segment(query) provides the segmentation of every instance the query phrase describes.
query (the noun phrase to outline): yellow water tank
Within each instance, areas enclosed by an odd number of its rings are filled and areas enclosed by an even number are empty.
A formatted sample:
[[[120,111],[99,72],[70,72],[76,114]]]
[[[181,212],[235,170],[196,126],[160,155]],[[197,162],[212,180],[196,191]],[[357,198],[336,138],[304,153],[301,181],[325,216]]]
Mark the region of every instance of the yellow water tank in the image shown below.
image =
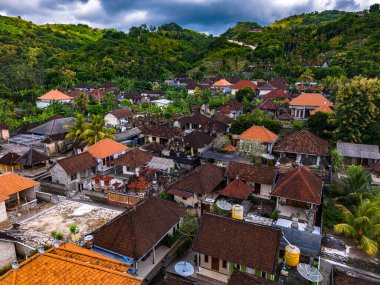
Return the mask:
[[[240,220],[243,220],[243,206],[236,204],[237,205],[233,205],[232,210],[232,218]]]
[[[298,265],[299,264],[300,256],[300,250],[298,247],[291,245],[287,245],[285,248],[285,261],[286,265],[291,266],[293,267]]]

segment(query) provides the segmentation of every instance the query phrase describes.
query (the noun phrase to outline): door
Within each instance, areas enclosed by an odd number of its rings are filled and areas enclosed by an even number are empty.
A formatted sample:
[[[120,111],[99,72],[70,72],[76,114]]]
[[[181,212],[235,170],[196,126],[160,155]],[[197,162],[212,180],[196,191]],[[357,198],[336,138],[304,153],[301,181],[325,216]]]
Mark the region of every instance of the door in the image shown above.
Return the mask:
[[[201,206],[201,214],[206,211],[206,212],[210,212],[210,204],[206,204],[202,203]]]
[[[219,271],[219,259],[212,257],[212,270]]]
[[[255,183],[254,192],[256,194],[260,194],[261,190],[261,184],[257,183]]]

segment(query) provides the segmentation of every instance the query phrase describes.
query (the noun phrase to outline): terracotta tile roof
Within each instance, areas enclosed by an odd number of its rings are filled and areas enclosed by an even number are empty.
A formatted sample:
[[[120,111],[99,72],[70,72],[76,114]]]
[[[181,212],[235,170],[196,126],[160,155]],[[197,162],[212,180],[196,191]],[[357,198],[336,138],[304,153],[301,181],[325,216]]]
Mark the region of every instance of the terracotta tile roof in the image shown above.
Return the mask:
[[[199,194],[201,195],[211,193],[217,186],[223,182],[224,178],[224,174],[225,170],[212,164],[202,164],[181,177],[181,178],[168,187],[168,189],[177,189]]]
[[[124,272],[128,267],[124,264],[99,255],[95,255],[92,251],[65,244],[57,249],[51,249],[46,251],[41,255],[38,253],[20,264],[19,269],[10,271],[0,278],[0,284],[30,285],[39,284],[72,284],[95,285],[109,284],[110,285],[140,285],[142,281]]]
[[[67,91],[67,95],[73,98],[74,98],[78,97],[81,93],[85,94],[87,96],[86,92],[82,91],[78,89],[75,89]]]
[[[129,108],[124,108],[122,109],[117,109],[110,112],[110,114],[111,114],[117,118],[118,119],[122,119],[132,117],[134,115],[131,110],[127,109]]]
[[[227,131],[228,127],[228,125],[222,122],[218,121],[214,119],[211,119],[211,120],[204,124],[201,128],[202,131],[212,134],[219,133],[224,133]]]
[[[273,85],[268,82],[267,82],[258,89],[263,90],[272,90],[279,89],[273,86]]]
[[[273,143],[278,140],[278,136],[269,130],[262,126],[252,126],[252,127],[245,131],[240,135],[238,137],[239,140],[255,140],[260,142],[269,143]]]
[[[0,202],[3,202],[9,199],[11,197],[4,195],[0,194]]]
[[[141,131],[142,134],[147,135],[164,138],[173,138],[178,137],[182,135],[182,131],[180,128],[176,127],[170,127],[162,125],[151,125],[153,126],[145,127],[139,127]]]
[[[147,144],[146,143],[143,147],[142,145],[142,149],[144,149],[151,152],[161,152],[164,148],[165,147],[157,142],[152,142]]]
[[[154,156],[153,154],[147,151],[142,150],[138,148],[132,148],[127,152],[116,159],[113,161],[114,165],[121,166],[132,167],[134,168],[143,166],[151,160]]]
[[[232,100],[226,104],[222,105],[219,109],[219,111],[223,114],[229,114],[233,111],[240,111],[244,110],[244,105],[241,103],[235,100]]]
[[[280,120],[288,121],[292,121],[294,118],[287,112],[286,112],[282,114],[277,118]]]
[[[129,148],[111,139],[107,138],[100,141],[89,147],[86,151],[90,153],[93,157],[98,158],[105,158],[122,152],[127,150]]]
[[[307,130],[304,129],[300,131],[287,136],[278,141],[274,147],[274,151],[279,152],[293,153],[308,154],[328,156],[328,151],[329,145],[327,141],[319,137]]]
[[[231,83],[224,79],[221,79],[217,81],[211,86],[223,87],[227,87],[232,85]]]
[[[98,229],[93,233],[94,237],[94,245],[128,257],[131,257],[137,260],[143,257],[161,238],[165,236],[172,227],[179,222],[180,218],[185,216],[187,210],[177,204],[157,198],[151,197],[140,204],[134,209],[128,210]]]
[[[251,88],[255,90],[259,89],[258,88],[258,86],[251,81],[249,80],[241,80],[236,83],[233,85],[229,87],[232,89],[236,89]]]
[[[194,131],[189,134],[183,137],[184,145],[185,147],[202,148],[210,144],[213,140],[213,138],[207,134],[203,132],[198,131]]]
[[[287,97],[287,96],[283,90],[281,89],[277,89],[273,90],[264,95],[263,96],[264,99],[275,99],[273,98],[286,99]]]
[[[20,157],[21,156],[16,153],[12,152],[8,152],[8,153],[1,157],[0,160],[0,164],[10,166],[18,165],[17,164],[15,161],[20,158]]]
[[[230,179],[234,179],[237,177],[247,182],[252,182],[269,185],[272,185],[276,176],[277,171],[275,167],[270,167],[258,166],[251,164],[234,162],[230,161],[228,165],[226,173],[226,177]]]
[[[235,270],[231,276],[227,284],[228,285],[279,285],[284,284],[279,282],[271,281],[267,280],[257,276],[244,272],[236,270]]]
[[[236,179],[229,183],[219,194],[223,196],[228,197],[235,198],[243,200],[247,200],[249,196],[253,191],[253,187],[249,185],[244,182],[238,178],[236,178]]]
[[[279,105],[270,99],[267,99],[262,102],[262,103],[258,105],[258,108],[262,110],[266,110],[275,111],[279,109],[280,107]]]
[[[310,110],[310,115],[313,115],[317,113],[317,112],[321,112],[331,114],[335,112],[328,106],[326,105],[328,104],[323,104],[323,105],[318,107],[315,109],[311,111]]]
[[[35,186],[39,185],[40,183],[33,180],[16,174],[12,172],[9,172],[4,174],[0,175],[0,194],[4,196],[8,196]]]
[[[193,114],[181,117],[176,120],[182,124],[186,124],[185,123],[202,125],[206,123],[211,120],[212,120],[212,118],[204,115],[196,111]]]
[[[273,80],[273,79],[268,82],[274,87],[282,90],[286,90],[290,88],[289,87],[286,83],[281,80]]]
[[[205,213],[202,217],[199,229],[193,244],[193,251],[238,264],[269,273],[274,273],[276,268],[281,235],[281,230],[276,228],[219,216],[207,213]]]
[[[331,107],[334,105],[330,101],[321,94],[319,93],[303,93],[289,102],[290,106],[309,106],[318,107],[322,106],[326,104],[327,106]]]
[[[58,160],[57,159],[57,164],[59,164],[64,170],[67,174],[73,174],[77,173],[93,168],[97,166],[97,162],[95,158],[89,153],[87,152],[83,152],[83,153]]]
[[[227,116],[220,114],[221,115],[217,115],[217,116],[213,118],[216,120],[228,125],[229,124],[233,122],[235,120]]]
[[[51,90],[45,94],[37,98],[40,100],[69,100],[73,98],[57,90]]]
[[[223,148],[223,151],[231,152],[235,152],[236,150],[237,149],[230,144],[229,144]]]
[[[319,205],[321,202],[323,182],[320,178],[312,174],[310,171],[303,167],[299,167],[293,169],[286,173],[281,175],[274,188],[271,194],[273,196],[279,197],[283,197],[288,199],[300,201],[307,202]]]
[[[170,189],[166,192],[171,195],[180,197],[185,198],[189,198],[193,196],[193,193],[191,192],[186,191],[177,189]]]

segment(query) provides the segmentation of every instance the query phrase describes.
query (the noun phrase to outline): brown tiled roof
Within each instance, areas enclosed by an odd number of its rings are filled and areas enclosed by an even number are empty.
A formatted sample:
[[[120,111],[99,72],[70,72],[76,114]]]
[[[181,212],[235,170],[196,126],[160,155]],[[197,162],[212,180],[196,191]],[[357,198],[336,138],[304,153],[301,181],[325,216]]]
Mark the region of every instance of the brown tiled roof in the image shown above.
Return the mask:
[[[288,199],[300,201],[307,202],[319,205],[321,202],[323,182],[320,178],[312,174],[310,171],[303,167],[299,167],[293,169],[288,172],[281,175],[274,188],[271,194],[273,196],[279,197],[283,197]]]
[[[227,116],[220,114],[221,115],[217,115],[217,116],[213,118],[216,120],[221,122],[225,124],[229,124],[233,122],[235,120]]]
[[[251,81],[249,80],[241,80],[236,83],[233,85],[229,87],[232,89],[237,89],[250,88],[255,90],[258,89],[258,86]]]
[[[267,82],[258,89],[263,90],[271,90],[278,89],[278,88],[273,86],[273,85],[268,82]]]
[[[305,129],[285,137],[278,141],[274,148],[274,151],[279,152],[293,153],[310,154],[328,156],[328,150],[329,146],[327,141],[319,137],[307,130]]]
[[[244,182],[238,178],[236,178],[236,179],[229,183],[219,194],[223,196],[228,197],[235,198],[243,200],[247,200],[249,196],[253,190],[252,186],[249,185]]]
[[[185,175],[180,179],[169,186],[169,189],[177,189],[199,194],[207,194],[212,192],[224,179],[224,174],[225,170],[216,166],[212,164],[204,164],[197,167]]]
[[[193,114],[186,116],[181,117],[176,120],[182,124],[188,123],[191,124],[198,124],[202,125],[206,123],[211,120],[211,118],[202,114],[198,112],[194,112]]]
[[[111,114],[117,118],[118,119],[128,118],[133,116],[133,115],[132,111],[127,108],[122,108],[124,109],[117,109],[110,112],[110,114]]]
[[[15,161],[20,158],[20,154],[19,156],[18,154],[13,152],[9,152],[0,158],[0,164],[10,166],[18,165],[17,164]]]
[[[258,105],[258,108],[262,110],[266,110],[275,111],[279,109],[280,107],[279,105],[270,99],[267,99],[262,102],[262,103]]]
[[[281,230],[276,228],[219,216],[207,213],[202,216],[201,223],[194,241],[193,247],[193,251],[238,264],[269,273],[274,273],[276,268],[281,234]]]
[[[207,134],[203,132],[198,131],[194,131],[189,134],[185,136],[184,135],[183,141],[184,139],[184,146],[187,147],[202,148],[210,144],[213,140],[213,138]]]
[[[201,129],[206,132],[215,133],[225,133],[228,128],[228,125],[222,122],[218,121],[214,119],[211,119],[202,126]]]
[[[277,118],[280,120],[289,121],[293,120],[293,117],[287,112],[286,112],[282,114]]]
[[[166,273],[165,279],[161,285],[195,285],[196,283],[196,282],[186,279],[176,275],[176,276],[173,275],[169,273]]]
[[[274,87],[280,89],[285,90],[289,89],[289,85],[288,87],[282,80],[270,80],[269,83]]]
[[[227,284],[228,285],[282,285],[283,283],[276,282],[274,281],[270,281],[254,275],[244,272],[236,270],[235,270],[231,276]]]
[[[182,190],[176,189],[170,189],[166,192],[171,195],[180,197],[185,198],[189,198],[194,195],[193,194],[193,193]]]
[[[172,138],[181,136],[182,132],[181,128],[175,127],[170,127],[162,125],[153,125],[149,127],[139,127],[141,131],[142,134],[147,135],[164,138]]]
[[[137,167],[142,166],[149,162],[154,156],[153,154],[147,151],[142,150],[138,148],[133,148],[126,153],[120,156],[116,159],[113,161],[114,165],[120,166],[133,167],[133,168]]]
[[[140,204],[134,209],[128,210],[100,228],[93,232],[95,245],[122,255],[133,258],[137,260],[144,256],[175,224],[179,222],[180,218],[185,216],[186,212],[184,208],[174,203],[157,198],[151,197]]]
[[[244,109],[244,105],[241,103],[235,100],[232,100],[230,101],[219,108],[219,111],[222,113],[227,114],[232,112],[233,111],[239,111]]]
[[[283,90],[281,89],[277,89],[273,90],[264,95],[263,96],[264,99],[272,99],[276,98],[283,99],[287,98],[287,96]]]
[[[97,166],[97,162],[95,158],[89,153],[87,152],[83,152],[83,153],[58,160],[57,159],[57,164],[58,164],[64,169],[67,174],[73,174],[81,172],[85,170],[90,169]]]
[[[231,179],[235,179],[237,177],[248,182],[253,182],[263,184],[272,185],[273,182],[276,176],[277,171],[275,167],[270,167],[258,166],[251,164],[234,162],[230,161],[227,168],[226,176]]]
[[[156,142],[152,142],[147,144],[146,143],[143,147],[142,145],[142,149],[144,149],[151,152],[161,152],[163,150],[164,146],[163,147],[160,143]]]
[[[82,93],[86,95],[86,92],[82,91],[78,89],[75,89],[67,91],[67,95],[73,98],[76,98],[77,97]]]

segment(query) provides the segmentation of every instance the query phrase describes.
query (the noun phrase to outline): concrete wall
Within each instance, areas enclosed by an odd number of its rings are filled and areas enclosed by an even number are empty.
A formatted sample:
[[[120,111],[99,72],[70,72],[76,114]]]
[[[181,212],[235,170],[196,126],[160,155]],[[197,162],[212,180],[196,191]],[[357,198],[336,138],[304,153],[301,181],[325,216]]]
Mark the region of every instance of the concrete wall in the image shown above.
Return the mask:
[[[198,198],[196,194],[194,194],[194,195],[188,198],[187,197],[185,201],[182,197],[174,196],[174,201],[179,204],[184,204],[185,206],[189,206],[194,207],[194,204],[197,203],[198,203]]]
[[[0,139],[3,140],[8,140],[9,138],[9,130],[7,129],[1,129],[0,132]]]
[[[120,121],[113,115],[109,113],[110,114],[108,114],[104,117],[105,121],[105,124],[108,125],[116,126],[120,125]]]
[[[60,165],[56,163],[50,170],[50,171],[52,178],[52,182],[58,183],[63,185],[67,185],[71,180],[70,176],[66,173]]]
[[[0,223],[1,223],[8,220],[8,218],[6,210],[5,201],[0,201]]]
[[[19,193],[20,199],[22,203],[24,203],[26,199],[28,202],[36,199],[35,188],[34,187],[27,189],[20,192]]]
[[[0,268],[2,268],[6,266],[9,266],[12,262],[17,260],[15,247],[13,242],[0,241]]]

